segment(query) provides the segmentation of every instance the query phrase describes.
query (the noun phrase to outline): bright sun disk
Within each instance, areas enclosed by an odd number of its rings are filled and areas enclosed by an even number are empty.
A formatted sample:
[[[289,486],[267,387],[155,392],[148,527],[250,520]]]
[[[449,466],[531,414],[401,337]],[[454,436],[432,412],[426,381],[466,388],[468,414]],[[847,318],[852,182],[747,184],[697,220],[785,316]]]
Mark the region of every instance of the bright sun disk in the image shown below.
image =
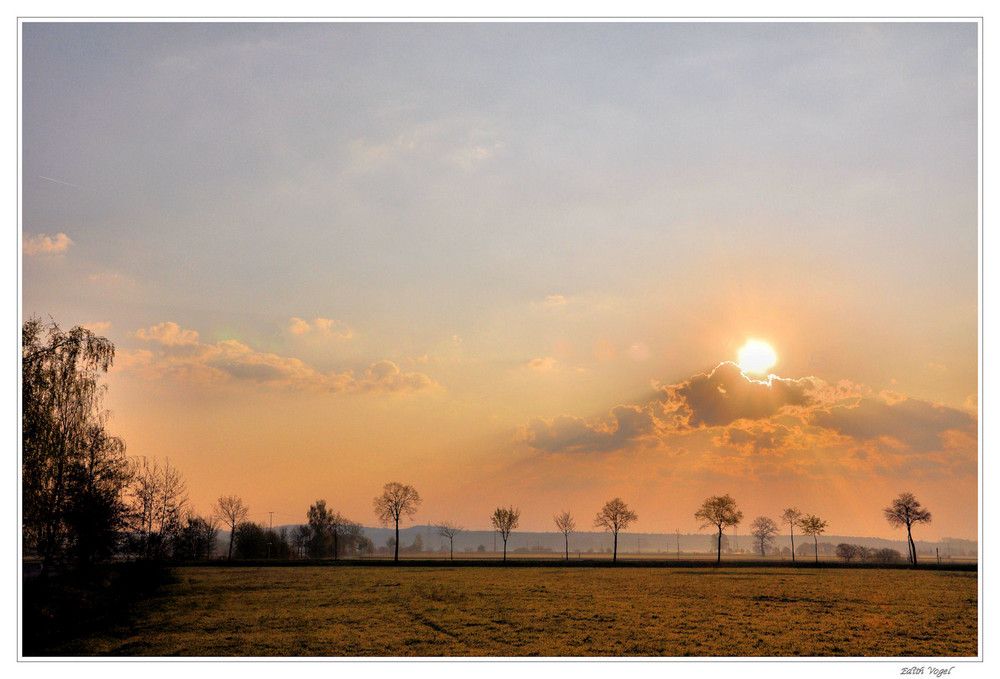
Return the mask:
[[[738,350],[738,364],[744,371],[752,373],[764,373],[774,365],[777,361],[777,356],[773,348],[767,343],[763,341],[754,339],[748,339],[746,343]]]

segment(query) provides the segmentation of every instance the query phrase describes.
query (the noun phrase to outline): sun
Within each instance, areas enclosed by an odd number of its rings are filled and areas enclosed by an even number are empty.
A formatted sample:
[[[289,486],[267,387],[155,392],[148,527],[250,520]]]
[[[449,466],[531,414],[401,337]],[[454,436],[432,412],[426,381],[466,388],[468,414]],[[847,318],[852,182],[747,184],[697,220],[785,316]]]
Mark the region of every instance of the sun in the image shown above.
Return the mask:
[[[773,348],[766,342],[751,338],[738,350],[738,364],[745,372],[760,374],[765,372],[777,363],[777,356]]]

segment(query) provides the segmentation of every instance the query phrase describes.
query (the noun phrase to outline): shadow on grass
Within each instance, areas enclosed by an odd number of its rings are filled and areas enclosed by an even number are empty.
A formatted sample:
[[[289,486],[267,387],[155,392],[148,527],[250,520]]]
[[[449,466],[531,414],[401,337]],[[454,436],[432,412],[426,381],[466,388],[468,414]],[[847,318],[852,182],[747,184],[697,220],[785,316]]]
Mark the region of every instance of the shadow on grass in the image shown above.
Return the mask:
[[[75,641],[111,628],[128,623],[138,603],[155,596],[172,579],[169,571],[164,565],[149,563],[126,563],[110,565],[85,575],[64,573],[52,576],[46,581],[36,578],[25,579],[22,588],[22,655],[26,657],[61,657],[79,655],[73,651]]]

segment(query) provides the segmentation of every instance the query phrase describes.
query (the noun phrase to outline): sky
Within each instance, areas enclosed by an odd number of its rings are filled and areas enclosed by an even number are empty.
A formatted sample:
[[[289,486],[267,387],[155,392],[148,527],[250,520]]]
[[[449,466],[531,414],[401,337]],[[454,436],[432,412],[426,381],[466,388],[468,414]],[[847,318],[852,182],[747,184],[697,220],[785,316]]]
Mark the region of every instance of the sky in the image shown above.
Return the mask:
[[[376,525],[371,501],[389,480],[412,484],[424,499],[414,521],[486,529],[496,506],[519,506],[522,530],[555,530],[552,515],[568,508],[583,531],[606,500],[621,496],[638,515],[633,531],[698,532],[694,513],[707,496],[731,493],[749,521],[793,506],[827,520],[829,534],[902,538],[881,513],[899,492],[912,491],[934,515],[916,538],[977,537],[979,492],[978,26],[975,22],[681,23],[24,23],[21,47],[21,313],[87,327],[113,341],[118,353],[105,382],[110,431],[124,438],[130,454],[169,462],[183,472],[193,507],[206,514],[220,495],[240,495],[256,521],[299,524],[317,498],[362,524]],[[739,365],[739,349],[752,337],[773,346],[778,361],[762,374]]]

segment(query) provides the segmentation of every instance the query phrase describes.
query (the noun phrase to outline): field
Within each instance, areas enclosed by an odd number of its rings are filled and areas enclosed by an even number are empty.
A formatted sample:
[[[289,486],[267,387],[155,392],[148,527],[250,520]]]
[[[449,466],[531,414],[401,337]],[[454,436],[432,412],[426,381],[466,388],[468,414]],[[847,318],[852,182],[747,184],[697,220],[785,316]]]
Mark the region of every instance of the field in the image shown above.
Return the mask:
[[[142,602],[132,622],[60,648],[59,654],[123,656],[736,656],[977,656],[977,576],[975,572],[892,569],[809,568],[661,568],[455,567],[433,565],[417,567],[178,567],[164,595]]]

